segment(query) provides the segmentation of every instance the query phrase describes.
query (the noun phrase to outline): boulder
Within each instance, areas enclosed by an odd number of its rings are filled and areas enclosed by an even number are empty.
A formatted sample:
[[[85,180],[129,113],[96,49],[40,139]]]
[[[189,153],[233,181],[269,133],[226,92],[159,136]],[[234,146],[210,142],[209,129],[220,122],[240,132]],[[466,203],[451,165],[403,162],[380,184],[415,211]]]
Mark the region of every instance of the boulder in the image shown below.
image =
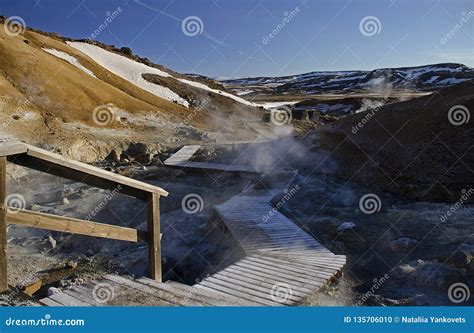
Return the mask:
[[[408,238],[409,237],[402,237],[397,239],[390,242],[390,247],[391,247],[393,251],[400,252],[408,252],[412,250],[416,245],[418,243],[416,240]]]
[[[113,162],[119,162],[120,160],[120,153],[116,150],[114,149],[107,155],[106,160],[106,161]]]
[[[130,160],[135,158],[140,155],[143,155],[148,153],[148,148],[145,144],[136,142],[130,144],[126,151],[123,152],[121,156],[122,159],[126,158]]]
[[[135,156],[134,160],[139,163],[143,164],[147,164],[151,163],[153,159],[153,155],[149,153],[144,153],[146,154],[142,154]]]
[[[449,256],[448,261],[455,266],[460,268],[465,269],[470,276],[474,276],[474,245],[466,244],[462,244],[459,249],[453,254]]]
[[[328,244],[327,245],[328,249],[332,252],[337,255],[344,255],[346,252],[346,248],[343,242],[337,241],[333,241]]]
[[[413,284],[419,287],[427,287],[439,290],[444,290],[454,283],[464,280],[460,271],[451,265],[444,264],[434,261],[427,261],[419,259],[397,267],[394,271],[397,275],[401,277],[403,281]]]

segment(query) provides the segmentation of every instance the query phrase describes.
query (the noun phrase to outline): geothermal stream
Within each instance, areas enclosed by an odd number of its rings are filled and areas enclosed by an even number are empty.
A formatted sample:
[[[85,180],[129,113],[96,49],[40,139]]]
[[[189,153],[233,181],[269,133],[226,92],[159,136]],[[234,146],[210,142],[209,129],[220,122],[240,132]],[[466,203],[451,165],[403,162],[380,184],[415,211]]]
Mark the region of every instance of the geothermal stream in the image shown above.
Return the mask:
[[[324,152],[309,152],[294,142],[280,142],[276,144],[262,143],[256,145],[205,147],[191,161],[211,163],[222,163],[252,166],[262,173],[231,172],[162,166],[147,166],[146,170],[135,168],[134,178],[162,187],[170,192],[170,196],[162,201],[161,218],[162,222],[164,279],[193,284],[243,257],[238,245],[222,232],[213,208],[242,193],[267,193],[274,207],[334,253],[347,255],[347,262],[343,276],[330,286],[310,297],[307,304],[320,305],[384,304],[389,305],[448,304],[447,288],[454,282],[473,283],[472,272],[462,260],[463,249],[472,249],[474,243],[468,236],[474,234],[472,219],[474,208],[467,206],[460,208],[447,219],[440,218],[453,207],[448,204],[410,202],[375,188],[337,178],[330,173],[335,167]],[[145,244],[137,244],[9,226],[9,247],[20,249],[26,255],[13,258],[16,269],[11,269],[9,278],[12,284],[25,276],[68,260],[74,260],[86,268],[81,273],[63,280],[55,287],[64,287],[81,282],[98,274],[115,272],[125,275],[145,275],[147,268],[147,252]],[[29,172],[10,182],[9,191],[23,195],[28,209],[81,218],[90,217],[93,211],[93,221],[146,229],[144,206],[137,200],[33,172]],[[325,165],[316,171],[311,168],[298,168],[303,158],[318,166]],[[271,223],[271,216],[261,216],[262,220]],[[185,206],[190,197],[195,204]]]

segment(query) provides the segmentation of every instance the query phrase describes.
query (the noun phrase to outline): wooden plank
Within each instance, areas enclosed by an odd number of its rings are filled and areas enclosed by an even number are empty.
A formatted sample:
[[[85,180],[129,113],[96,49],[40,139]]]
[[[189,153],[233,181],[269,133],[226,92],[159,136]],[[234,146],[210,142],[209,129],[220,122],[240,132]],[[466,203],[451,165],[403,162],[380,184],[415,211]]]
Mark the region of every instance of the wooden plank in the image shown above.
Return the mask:
[[[119,190],[119,193],[132,196],[146,201],[146,193],[156,193],[167,197],[168,192],[158,187],[126,177],[91,166],[87,164],[68,159],[60,155],[52,153],[42,149],[27,145],[28,149],[26,153],[9,157],[10,162],[68,179],[88,184],[97,187],[112,190]]]
[[[206,285],[206,283],[215,284],[237,291],[247,294],[251,295],[264,301],[266,305],[285,305],[289,304],[289,300],[275,300],[272,298],[271,289],[267,289],[261,288],[265,291],[260,290],[256,290],[256,288],[250,289],[248,284],[245,284],[238,280],[226,278],[227,277],[216,277],[212,276],[203,280],[201,284]]]
[[[75,286],[75,287],[63,291],[64,293],[81,301],[89,304],[93,306],[103,306],[107,304],[100,303],[94,300],[92,296],[92,289],[87,289],[89,290],[82,289]]]
[[[270,283],[273,285],[280,283],[288,283],[288,280],[275,276],[271,276],[258,272],[240,267],[229,266],[224,270],[218,273],[220,274],[224,273],[228,273],[240,276],[257,281],[261,281],[263,282]],[[315,288],[308,288],[308,285],[300,282],[295,281],[291,281],[290,283],[292,287],[302,295],[306,295],[313,292]]]
[[[272,293],[272,289],[276,284],[269,283],[268,281],[264,281],[256,279],[248,278],[242,275],[230,272],[222,271],[212,276],[214,278],[216,278],[240,285],[249,289],[250,290],[255,290],[270,294]],[[290,286],[291,290],[291,295],[289,295],[289,298],[296,302],[300,300],[304,297],[308,295],[308,293],[303,293],[292,286]]]
[[[242,306],[257,305],[257,304],[227,295],[217,292],[210,292],[180,283],[172,281],[168,281],[165,283],[160,283],[148,278],[140,278],[135,281],[161,289],[163,289],[179,295],[188,299],[194,300],[205,305],[218,306]]]
[[[194,292],[205,297],[207,297],[218,302],[219,303],[215,305],[226,305],[249,306],[260,306],[261,304],[244,299],[213,290],[201,288],[198,284],[191,286],[185,285],[177,282],[171,281],[167,281],[165,284],[173,285],[171,286],[190,292]]]
[[[149,195],[148,194],[147,213],[148,246],[149,270],[150,277],[158,282],[162,282],[161,252],[160,222],[160,214],[159,195],[154,193]]]
[[[239,262],[235,265],[248,268],[252,270],[258,271],[262,273],[268,274],[268,276],[276,276],[287,279],[288,283],[291,283],[291,281],[295,281],[300,282],[312,287],[313,289],[317,289],[321,287],[326,281],[318,278],[318,281],[310,280],[307,276],[303,277],[291,274],[288,273],[279,269],[276,270],[272,268],[267,267],[263,267],[251,264]]]
[[[181,289],[169,284],[160,282],[147,278],[140,278],[135,280],[135,282],[166,292],[174,295],[177,297],[183,298],[191,302],[195,305],[208,305],[206,306],[215,305],[227,305],[225,304],[217,304],[211,299],[202,295],[199,295],[194,289],[194,292],[186,292]]]
[[[48,306],[63,306],[63,305],[47,297],[47,298],[40,299],[39,302],[41,305]]]
[[[50,296],[49,295],[49,299],[50,299],[65,306],[90,306],[90,304],[83,302],[76,298],[66,294],[62,293],[57,293]]]
[[[26,210],[15,210],[11,208],[7,210],[7,219],[8,223],[23,226],[77,234],[133,242],[144,241],[146,238],[146,232],[140,231],[130,228],[104,224],[66,217]]]
[[[310,293],[314,291],[314,286],[306,284],[305,282],[296,281],[287,279],[287,278],[276,275],[271,275],[255,270],[250,269],[246,267],[242,267],[228,266],[224,271],[234,272],[237,274],[244,275],[253,278],[257,280],[262,280],[274,283],[274,284],[279,283],[289,283],[294,286],[296,286],[301,292],[306,293]]]
[[[342,268],[344,266],[340,264],[325,263],[309,262],[302,258],[298,260],[298,258],[294,258],[291,262],[292,267],[297,267],[303,269],[318,270],[322,270],[330,272],[334,272]],[[276,262],[284,264],[288,262],[277,257],[270,256],[266,256],[258,255],[259,258]],[[287,259],[290,260],[292,259]]]
[[[321,268],[316,268],[309,266],[303,267],[299,266],[295,266],[292,262],[281,262],[273,260],[273,258],[269,257],[259,257],[251,256],[252,262],[261,263],[262,265],[285,269],[286,271],[296,273],[302,273],[306,274],[310,276],[317,276],[323,278],[329,278],[334,276],[334,269],[325,270]]]
[[[4,157],[17,154],[26,153],[27,151],[27,145],[21,142],[17,141],[7,141],[5,142],[1,142],[0,145],[0,157]]]
[[[192,302],[194,301],[187,300],[175,294],[162,290],[155,288],[150,287],[144,284],[134,281],[112,274],[104,275],[104,279],[120,286],[125,286],[128,288],[136,290],[136,291],[145,294],[142,296],[146,297],[147,294],[159,299],[163,300],[163,301],[173,305],[202,305],[202,303]]]
[[[7,258],[7,209],[6,205],[7,179],[6,170],[7,162],[6,157],[0,157],[0,293],[8,290]]]
[[[237,290],[233,288],[234,286],[230,284],[223,282],[217,283],[210,281],[203,280],[197,285],[200,286],[205,287],[222,292],[226,294],[229,294],[233,296],[249,300],[258,303],[262,305],[279,306],[281,304],[258,297],[241,290]]]

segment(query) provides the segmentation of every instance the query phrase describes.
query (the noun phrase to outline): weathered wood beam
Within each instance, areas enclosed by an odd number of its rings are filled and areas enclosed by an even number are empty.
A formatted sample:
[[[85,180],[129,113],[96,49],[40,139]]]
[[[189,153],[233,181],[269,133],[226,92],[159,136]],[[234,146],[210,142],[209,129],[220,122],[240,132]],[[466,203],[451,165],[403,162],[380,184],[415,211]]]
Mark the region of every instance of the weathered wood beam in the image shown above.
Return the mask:
[[[7,190],[6,181],[6,168],[7,162],[6,157],[0,157],[0,292],[8,291],[7,270],[7,227],[6,204],[6,194]]]
[[[149,267],[150,277],[158,282],[162,282],[161,250],[160,216],[160,208],[159,201],[160,195],[153,193],[148,195],[147,218],[148,243],[149,259]]]
[[[148,242],[148,237],[147,232],[126,227],[116,226],[66,217],[37,212],[26,210],[18,210],[11,208],[7,208],[7,223],[28,227],[32,227],[49,230],[83,235],[118,240],[134,242]]]
[[[27,151],[27,145],[21,142],[17,141],[10,141],[8,142],[1,142],[0,145],[0,157],[4,157],[16,154],[26,153]]]
[[[16,164],[50,174],[96,187],[113,191],[118,191],[118,193],[134,197],[142,200],[146,200],[146,192],[137,188],[118,183],[112,180],[107,179],[77,170],[73,170],[65,166],[24,154],[7,157],[9,161]]]

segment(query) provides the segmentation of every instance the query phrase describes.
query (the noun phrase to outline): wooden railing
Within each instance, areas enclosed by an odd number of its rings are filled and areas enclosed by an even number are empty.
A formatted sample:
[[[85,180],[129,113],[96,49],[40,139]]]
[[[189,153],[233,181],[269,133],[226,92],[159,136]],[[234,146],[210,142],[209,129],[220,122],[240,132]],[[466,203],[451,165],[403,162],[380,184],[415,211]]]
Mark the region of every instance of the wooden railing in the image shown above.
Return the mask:
[[[0,285],[0,293],[8,289],[7,272],[7,224],[12,224],[49,230],[110,239],[133,242],[148,242],[149,273],[151,278],[161,282],[162,278],[161,255],[160,211],[159,201],[160,196],[167,196],[168,192],[160,188],[106,171],[89,165],[71,160],[59,155],[19,142],[2,142],[0,146]],[[144,201],[147,206],[147,231],[124,227],[105,224],[68,217],[49,214],[11,207],[7,207],[7,176],[6,171],[7,161],[23,166],[104,189],[114,189],[120,186],[120,193],[134,197]]]

